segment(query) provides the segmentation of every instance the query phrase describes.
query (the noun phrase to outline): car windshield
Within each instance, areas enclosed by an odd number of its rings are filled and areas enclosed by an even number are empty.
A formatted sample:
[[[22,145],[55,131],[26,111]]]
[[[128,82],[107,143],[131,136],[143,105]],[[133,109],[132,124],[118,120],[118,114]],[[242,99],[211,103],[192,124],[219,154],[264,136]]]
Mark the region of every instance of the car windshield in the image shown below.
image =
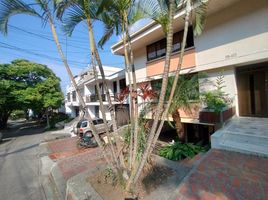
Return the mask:
[[[82,129],[83,128],[87,127],[87,121],[83,121],[81,124]]]

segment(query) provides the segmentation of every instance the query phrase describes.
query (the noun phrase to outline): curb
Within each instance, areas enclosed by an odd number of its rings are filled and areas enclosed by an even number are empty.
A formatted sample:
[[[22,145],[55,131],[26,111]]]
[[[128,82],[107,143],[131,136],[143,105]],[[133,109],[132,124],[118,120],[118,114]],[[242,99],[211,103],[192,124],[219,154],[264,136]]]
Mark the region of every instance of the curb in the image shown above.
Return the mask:
[[[167,200],[172,199],[174,191],[178,188],[179,184],[181,183],[191,170],[192,168],[181,165],[177,162],[171,161],[156,155],[153,155],[153,160],[159,164],[159,165],[167,167],[175,171],[176,175],[172,176],[168,178],[166,183],[160,186],[154,191],[149,194],[144,200],[152,200],[150,199],[159,200]],[[92,175],[99,170],[104,170],[106,165],[102,165],[98,167],[79,174],[70,178],[67,182],[66,196],[66,200],[103,200],[102,198],[94,189],[86,179]]]
[[[66,195],[66,200],[102,200],[101,196],[99,195],[86,179],[91,176],[96,172],[100,170],[104,170],[106,166],[104,165],[102,165],[98,167],[93,169],[88,170],[85,172],[79,174],[71,178],[67,181],[67,187],[66,191],[67,197]]]

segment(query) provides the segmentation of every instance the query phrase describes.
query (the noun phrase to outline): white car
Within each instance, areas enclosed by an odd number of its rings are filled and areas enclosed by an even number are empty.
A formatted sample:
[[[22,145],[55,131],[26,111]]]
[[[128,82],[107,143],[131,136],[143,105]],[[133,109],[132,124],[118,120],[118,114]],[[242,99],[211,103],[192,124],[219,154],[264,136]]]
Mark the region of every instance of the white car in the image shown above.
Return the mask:
[[[84,120],[77,123],[75,127],[74,125],[73,132],[76,134],[81,136],[85,135],[89,135],[92,136],[92,131],[90,127],[89,122],[86,120]],[[103,133],[106,131],[105,126],[103,119],[97,118],[95,119],[93,119],[93,123],[95,126],[98,134]],[[109,130],[112,130],[112,124],[113,123],[109,122],[108,123]]]

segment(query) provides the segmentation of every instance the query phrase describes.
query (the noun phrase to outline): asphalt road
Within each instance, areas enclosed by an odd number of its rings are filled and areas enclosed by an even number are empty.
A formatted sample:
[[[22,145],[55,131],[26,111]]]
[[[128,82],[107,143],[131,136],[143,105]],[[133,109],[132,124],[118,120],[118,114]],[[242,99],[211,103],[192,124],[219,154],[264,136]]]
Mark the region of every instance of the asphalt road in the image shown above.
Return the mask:
[[[40,176],[39,147],[40,143],[44,137],[43,128],[34,126],[36,124],[26,123],[14,123],[12,128],[6,132],[4,136],[4,141],[0,145],[0,200],[39,200],[43,199],[44,195],[43,190],[40,183]]]

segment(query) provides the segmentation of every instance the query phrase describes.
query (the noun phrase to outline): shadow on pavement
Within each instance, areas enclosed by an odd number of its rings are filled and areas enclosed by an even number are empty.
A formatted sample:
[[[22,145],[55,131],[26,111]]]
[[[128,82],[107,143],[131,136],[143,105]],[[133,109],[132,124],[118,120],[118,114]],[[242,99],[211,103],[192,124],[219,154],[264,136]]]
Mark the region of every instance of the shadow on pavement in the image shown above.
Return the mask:
[[[28,122],[26,121],[22,123],[20,122],[13,122],[10,124],[8,129],[2,131],[3,135],[3,139],[18,137],[28,135],[41,134],[45,132],[45,125],[35,121]]]
[[[1,154],[0,153],[0,157],[4,157],[8,155],[17,153],[33,148],[39,146],[39,143],[34,144],[23,148],[7,153]]]

